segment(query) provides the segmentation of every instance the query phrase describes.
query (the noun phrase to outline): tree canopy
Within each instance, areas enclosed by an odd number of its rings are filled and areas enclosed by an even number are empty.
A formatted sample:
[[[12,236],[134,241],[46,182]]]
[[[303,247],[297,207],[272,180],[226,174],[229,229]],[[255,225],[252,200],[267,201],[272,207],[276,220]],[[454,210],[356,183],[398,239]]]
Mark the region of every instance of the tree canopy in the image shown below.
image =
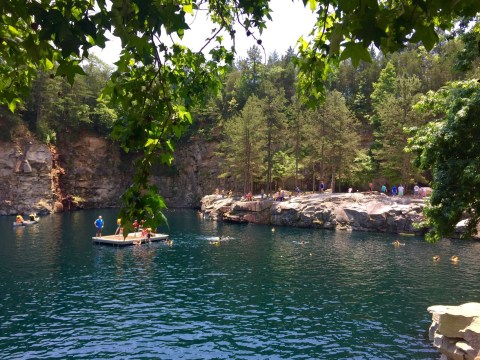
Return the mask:
[[[48,0],[34,1],[12,0],[0,2],[0,104],[6,104],[12,112],[22,102],[39,70],[48,73],[53,77],[64,77],[72,85],[76,76],[85,73],[80,63],[89,58],[92,46],[105,47],[108,31],[121,40],[122,52],[103,94],[103,98],[119,109],[112,133],[126,151],[141,151],[144,155],[135,165],[137,171],[131,186],[124,192],[121,218],[147,218],[147,225],[156,225],[162,217],[160,210],[166,205],[148,179],[151,165],[157,159],[166,164],[171,162],[175,142],[186,130],[192,122],[191,110],[204,100],[207,94],[218,91],[221,85],[221,77],[232,63],[235,49],[223,46],[223,36],[235,37],[234,23],[240,24],[246,33],[261,42],[260,36],[271,16],[269,0],[178,0]],[[357,1],[317,0],[302,0],[318,17],[310,38],[299,40],[296,62],[298,72],[298,88],[301,100],[313,105],[325,97],[326,83],[334,66],[338,66],[340,61],[350,60],[354,67],[362,61],[371,61],[371,45],[387,54],[412,44],[421,43],[429,51],[439,40],[439,32],[452,29],[456,20],[473,18],[480,10],[480,2],[473,0],[452,1],[446,0]],[[210,50],[206,54],[201,50],[196,52],[175,42],[176,37],[181,38],[189,29],[185,14],[193,14],[204,10],[215,25],[212,33],[205,34]],[[250,85],[257,89],[256,72],[250,74]]]
[[[480,146],[478,140],[480,133],[480,124],[477,117],[480,112],[480,85],[476,79],[464,82],[454,82],[436,92],[429,92],[415,108],[435,119],[420,129],[413,129],[415,134],[411,140],[409,149],[417,154],[417,165],[424,169],[431,169],[435,180],[433,184],[433,192],[426,209],[427,221],[432,230],[426,238],[431,241],[436,241],[442,236],[451,236],[457,223],[467,215],[468,221],[466,235],[471,235],[476,232],[476,228],[480,218]]]

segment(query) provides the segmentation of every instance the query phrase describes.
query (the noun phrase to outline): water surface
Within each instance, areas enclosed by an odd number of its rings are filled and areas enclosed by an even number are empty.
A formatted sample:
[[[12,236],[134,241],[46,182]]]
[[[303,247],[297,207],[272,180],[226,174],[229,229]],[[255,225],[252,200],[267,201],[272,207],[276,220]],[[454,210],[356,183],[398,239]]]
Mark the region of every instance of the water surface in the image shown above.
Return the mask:
[[[439,359],[427,338],[431,317],[425,309],[434,304],[457,304],[480,300],[480,288],[478,284],[480,242],[446,240],[432,246],[420,238],[367,233],[354,233],[249,225],[222,224],[202,220],[195,211],[179,210],[167,212],[170,228],[161,230],[169,233],[174,242],[172,247],[160,243],[122,248],[92,244],[91,238],[95,233],[93,222],[100,213],[106,221],[105,233],[114,233],[116,210],[96,210],[46,216],[36,226],[12,228],[13,217],[0,217],[0,359],[66,359],[160,358],[165,359]],[[456,266],[447,259],[454,254],[461,258]],[[228,238],[216,244],[208,241],[217,236]],[[404,245],[395,248],[391,243],[398,238]],[[432,261],[433,254],[443,258],[437,263]]]

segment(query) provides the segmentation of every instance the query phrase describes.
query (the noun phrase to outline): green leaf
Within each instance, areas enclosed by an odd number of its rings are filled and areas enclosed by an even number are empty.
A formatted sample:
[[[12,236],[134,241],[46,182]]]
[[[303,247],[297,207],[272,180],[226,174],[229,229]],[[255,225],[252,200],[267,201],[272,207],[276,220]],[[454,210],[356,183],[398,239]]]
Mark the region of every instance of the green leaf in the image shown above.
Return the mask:
[[[345,49],[341,52],[340,61],[345,60],[350,58],[354,67],[358,67],[360,60],[367,62],[372,62],[371,57],[367,49],[360,43],[349,42],[345,44]]]
[[[145,147],[150,147],[148,146],[154,145],[154,146],[158,144],[159,140],[160,139],[157,139],[149,138],[145,144]]]
[[[17,101],[18,103],[19,99],[14,99],[14,100],[10,102],[9,101],[7,105],[8,105],[9,110],[13,113],[15,112]]]
[[[424,46],[427,50],[428,51],[430,51],[438,41],[439,39],[437,34],[436,33],[433,25],[427,27],[425,26],[419,26],[415,29],[415,33],[414,34],[410,40],[411,41],[409,42],[416,43],[421,41]]]
[[[58,67],[56,73],[57,76],[66,76],[68,81],[71,85],[73,85],[75,76],[76,74],[85,75],[85,73],[82,67],[77,64],[77,62],[73,61],[62,61]]]
[[[192,14],[193,14],[193,6],[192,2],[190,2],[188,3],[184,5],[183,4],[183,9],[185,13]]]

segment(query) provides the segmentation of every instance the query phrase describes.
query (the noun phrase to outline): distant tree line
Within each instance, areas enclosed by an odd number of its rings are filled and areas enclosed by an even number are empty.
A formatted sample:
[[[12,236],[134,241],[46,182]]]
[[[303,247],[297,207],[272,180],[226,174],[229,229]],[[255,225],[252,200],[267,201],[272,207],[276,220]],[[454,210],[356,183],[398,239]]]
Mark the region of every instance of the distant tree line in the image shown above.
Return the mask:
[[[254,46],[249,50],[246,57],[237,61],[227,74],[221,94],[211,98],[207,106],[195,114],[201,119],[202,128],[198,131],[209,137],[214,133],[219,143],[217,152],[222,170],[219,181],[219,186],[245,193],[263,189],[268,193],[285,187],[292,189],[297,186],[306,191],[317,190],[322,179],[332,191],[343,191],[350,187],[365,191],[371,181],[379,188],[384,183],[390,186],[402,184],[410,191],[416,183],[427,185],[431,179],[430,169],[417,167],[413,162],[416,153],[405,150],[409,138],[414,135],[409,129],[419,128],[431,121],[430,115],[413,106],[427,93],[436,91],[450,82],[478,77],[478,68],[473,57],[468,68],[462,60],[466,47],[461,37],[444,38],[429,53],[421,46],[413,45],[403,50],[387,56],[371,51],[370,56],[374,60],[370,63],[362,62],[355,68],[350,61],[342,62],[329,77],[325,99],[314,109],[304,107],[298,99],[295,90],[298,75],[292,61],[295,56],[291,48],[283,56],[273,52],[264,62],[260,47]]]

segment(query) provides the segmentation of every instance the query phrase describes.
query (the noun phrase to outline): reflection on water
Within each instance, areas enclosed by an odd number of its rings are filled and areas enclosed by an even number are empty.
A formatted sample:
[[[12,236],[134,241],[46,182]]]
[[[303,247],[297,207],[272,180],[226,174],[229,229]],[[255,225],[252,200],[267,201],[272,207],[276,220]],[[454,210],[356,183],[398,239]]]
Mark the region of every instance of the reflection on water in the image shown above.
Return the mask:
[[[480,267],[477,260],[480,249],[479,242],[445,241],[431,245],[418,238],[365,233],[352,233],[276,227],[249,225],[229,225],[203,220],[195,211],[179,210],[168,212],[170,228],[164,228],[174,241],[172,247],[161,243],[123,248],[93,245],[90,238],[96,233],[92,223],[101,213],[97,210],[43,217],[39,224],[23,228],[12,228],[12,218],[0,218],[0,358],[198,358],[333,359],[435,359],[439,357],[426,338],[430,317],[425,308],[435,304],[457,304],[480,299],[477,277]],[[115,210],[101,210],[108,234],[114,232],[117,214]],[[460,261],[454,265],[448,258],[458,254]],[[406,246],[392,246],[396,238]],[[432,261],[433,255],[440,255],[441,261]]]

